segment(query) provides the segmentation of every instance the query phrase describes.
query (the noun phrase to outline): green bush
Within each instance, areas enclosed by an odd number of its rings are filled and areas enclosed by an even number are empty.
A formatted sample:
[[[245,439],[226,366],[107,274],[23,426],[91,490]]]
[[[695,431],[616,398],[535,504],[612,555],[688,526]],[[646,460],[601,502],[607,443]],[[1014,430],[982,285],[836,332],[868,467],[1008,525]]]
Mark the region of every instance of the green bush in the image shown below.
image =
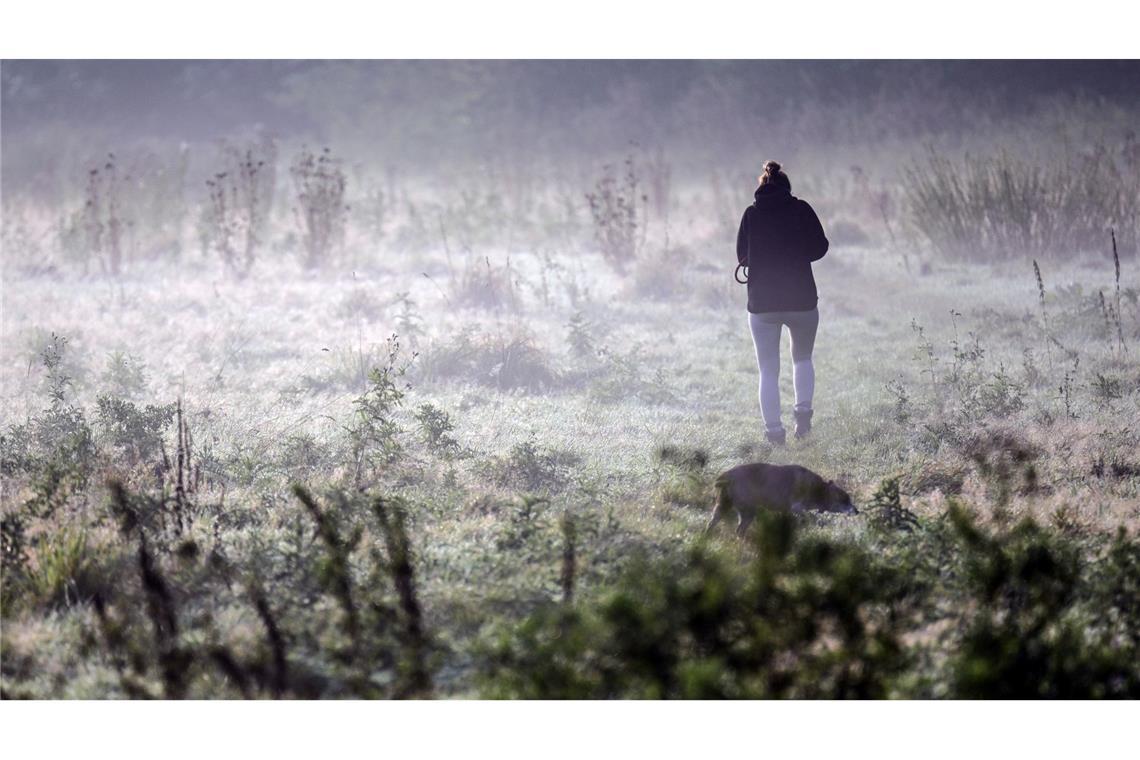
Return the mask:
[[[1093,597],[1101,604],[1081,605],[1081,557],[1076,545],[1026,520],[1004,535],[990,536],[979,530],[962,510],[953,508],[949,515],[964,543],[966,580],[977,609],[950,664],[953,695],[964,698],[1026,698],[1077,699],[1140,696],[1140,655],[1135,640],[1136,611],[1135,592],[1140,586],[1140,564],[1135,549],[1127,547],[1119,537],[1109,556],[1116,565],[1093,586],[1108,586]],[[1118,616],[1128,619],[1131,642],[1119,635],[1109,623]]]
[[[580,457],[571,452],[551,449],[538,444],[534,432],[526,440],[516,443],[505,456],[493,457],[480,468],[497,485],[533,492],[555,492],[563,488],[570,480],[572,468],[581,462]]]
[[[516,629],[504,631],[486,645],[482,685],[485,696],[536,698],[825,698],[889,696],[892,679],[906,666],[891,608],[891,585],[880,581],[882,570],[859,548],[818,538],[800,539],[790,515],[765,515],[758,522],[752,558],[744,565],[701,544],[689,552],[680,566],[664,561],[637,560],[609,592],[576,606],[550,605],[539,610]]]
[[[163,433],[173,420],[176,412],[176,403],[160,406],[150,405],[140,408],[129,400],[109,395],[102,395],[97,398],[97,424],[107,444],[122,452],[131,464],[141,461],[151,461],[161,450]]]

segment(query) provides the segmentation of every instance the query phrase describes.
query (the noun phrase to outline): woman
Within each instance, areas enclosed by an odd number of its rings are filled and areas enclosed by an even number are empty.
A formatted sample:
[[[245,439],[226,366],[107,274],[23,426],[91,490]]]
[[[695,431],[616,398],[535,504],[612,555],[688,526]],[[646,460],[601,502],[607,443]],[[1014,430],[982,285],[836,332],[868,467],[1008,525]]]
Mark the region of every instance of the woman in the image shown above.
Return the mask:
[[[779,373],[781,328],[787,324],[790,333],[795,395],[795,436],[802,439],[811,429],[814,370],[811,357],[818,324],[817,293],[810,263],[824,257],[829,244],[818,218],[808,203],[791,195],[791,181],[776,161],[767,161],[754,194],[755,202],[745,210],[738,233],[737,246],[738,264],[747,267],[747,280],[749,320],[760,375],[759,398],[768,441],[782,446],[787,438],[780,415]]]

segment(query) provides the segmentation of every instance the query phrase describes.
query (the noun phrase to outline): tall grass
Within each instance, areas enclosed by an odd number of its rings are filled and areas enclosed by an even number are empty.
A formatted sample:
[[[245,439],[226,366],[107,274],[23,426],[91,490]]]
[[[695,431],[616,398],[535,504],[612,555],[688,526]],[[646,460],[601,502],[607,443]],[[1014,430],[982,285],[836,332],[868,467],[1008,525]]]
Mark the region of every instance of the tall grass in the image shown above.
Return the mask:
[[[1041,258],[1064,257],[1099,249],[1107,231],[1114,226],[1122,230],[1122,244],[1130,250],[1135,247],[1140,210],[1140,172],[1108,146],[1099,143],[1090,150],[1078,153],[1072,149],[1044,161],[1029,161],[1004,152],[988,156],[966,156],[959,162],[930,149],[924,159],[913,162],[903,173],[902,185],[912,224],[938,253],[950,259],[990,260],[1033,255]]]

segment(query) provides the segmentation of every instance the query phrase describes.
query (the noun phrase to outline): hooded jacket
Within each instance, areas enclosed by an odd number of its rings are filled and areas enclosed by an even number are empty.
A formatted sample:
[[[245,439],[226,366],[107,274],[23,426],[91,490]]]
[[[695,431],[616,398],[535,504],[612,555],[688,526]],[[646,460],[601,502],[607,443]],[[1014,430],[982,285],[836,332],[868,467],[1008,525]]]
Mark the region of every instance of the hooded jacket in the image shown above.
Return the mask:
[[[737,241],[737,262],[748,267],[748,312],[755,313],[782,311],[809,311],[816,308],[818,295],[810,264],[826,255],[829,244],[817,215],[807,202],[795,197],[788,190],[769,183],[755,190],[755,202],[745,210],[740,224]]]

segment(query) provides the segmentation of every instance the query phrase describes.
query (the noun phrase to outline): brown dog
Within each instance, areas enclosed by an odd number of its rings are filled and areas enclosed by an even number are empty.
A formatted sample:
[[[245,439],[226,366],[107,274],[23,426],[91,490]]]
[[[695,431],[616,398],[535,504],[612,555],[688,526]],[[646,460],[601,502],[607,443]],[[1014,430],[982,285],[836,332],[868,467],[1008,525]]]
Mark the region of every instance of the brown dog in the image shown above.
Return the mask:
[[[809,509],[847,514],[858,514],[848,494],[832,481],[826,481],[819,475],[799,465],[777,465],[756,463],[737,466],[722,473],[715,482],[716,498],[712,516],[706,528],[706,534],[731,511],[735,511],[739,518],[737,534],[742,536],[761,509],[785,511],[797,513]]]

